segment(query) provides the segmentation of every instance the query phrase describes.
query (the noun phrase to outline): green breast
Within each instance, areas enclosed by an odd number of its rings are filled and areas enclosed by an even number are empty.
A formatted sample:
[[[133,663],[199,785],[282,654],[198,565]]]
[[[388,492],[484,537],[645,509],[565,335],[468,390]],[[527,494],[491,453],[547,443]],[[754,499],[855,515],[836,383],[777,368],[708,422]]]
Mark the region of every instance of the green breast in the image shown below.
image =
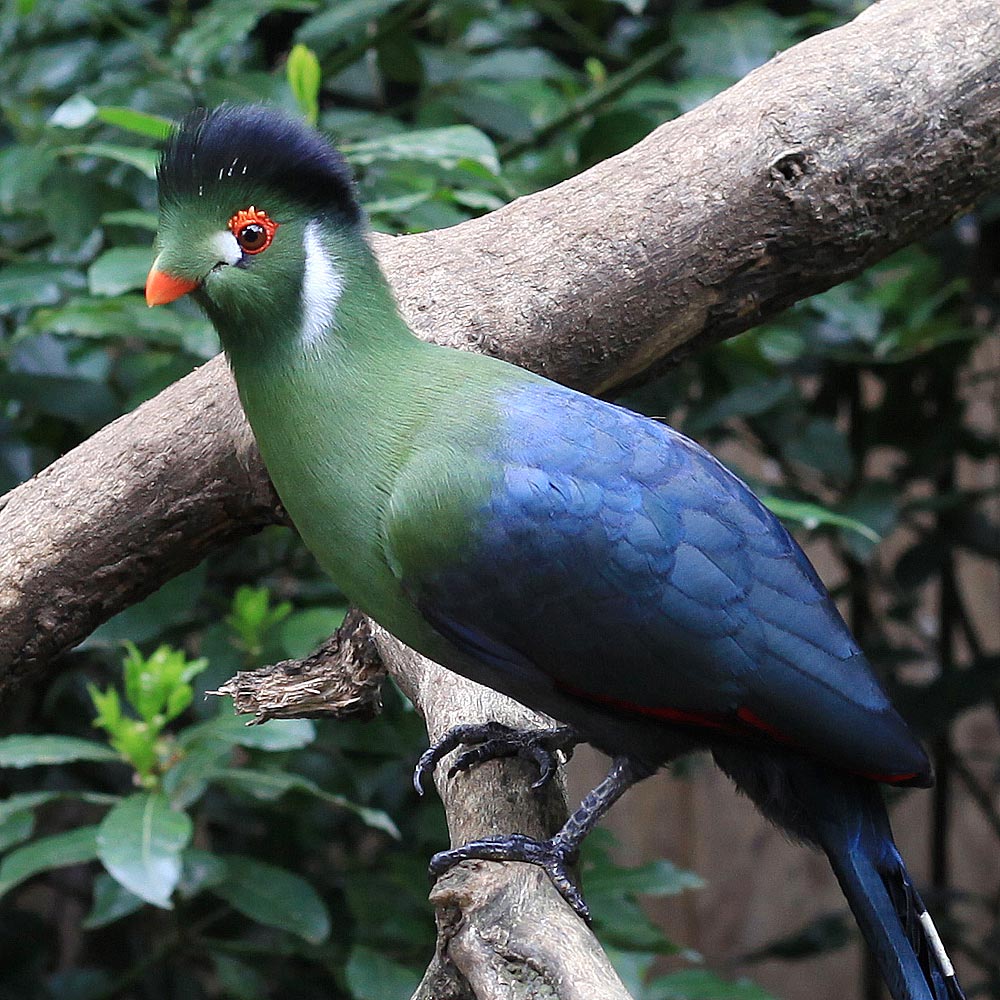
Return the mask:
[[[384,350],[346,350],[334,343],[320,356],[287,353],[282,357],[234,364],[241,399],[277,492],[305,543],[346,596],[409,645],[440,657],[437,636],[428,628],[401,587],[387,535],[387,523],[411,497],[419,495],[420,510],[410,511],[403,534],[396,532],[392,543],[433,551],[438,559],[463,546],[475,510],[480,508],[496,472],[484,462],[485,444],[498,422],[494,399],[501,384],[526,373],[485,359],[425,344],[408,333],[386,358]]]

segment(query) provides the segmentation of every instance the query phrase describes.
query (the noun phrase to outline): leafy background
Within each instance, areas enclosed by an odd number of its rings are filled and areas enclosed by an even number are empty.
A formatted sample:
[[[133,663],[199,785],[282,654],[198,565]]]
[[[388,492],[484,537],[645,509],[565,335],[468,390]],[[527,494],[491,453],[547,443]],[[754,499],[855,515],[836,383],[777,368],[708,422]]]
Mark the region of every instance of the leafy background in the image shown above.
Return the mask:
[[[154,150],[166,124],[196,103],[266,100],[305,115],[336,136],[357,174],[375,228],[396,232],[450,226],[581,171],[705,100],[796,40],[847,20],[867,4],[850,0],[617,0],[341,0],[224,0],[139,3],[110,0],[3,0],[0,20],[0,492],[14,485],[218,351],[213,331],[190,306],[147,311],[141,295],[155,223]],[[426,738],[416,717],[391,689],[377,722],[317,727],[303,721],[247,730],[222,705],[193,696],[241,668],[305,653],[341,620],[345,604],[289,531],[273,529],[225,551],[110,622],[57,666],[47,687],[26,691],[3,714],[0,770],[0,999],[291,997],[408,998],[434,947],[424,864],[447,839],[438,804],[414,800],[408,773]],[[934,751],[940,782],[919,822],[930,829],[925,883],[974,996],[1000,996],[998,872],[957,886],[959,814],[972,814],[981,836],[1000,848],[996,725],[1000,704],[997,388],[1000,202],[992,199],[929,240],[627,395],[626,404],[671,419],[728,458],[809,543],[857,632]],[[800,927],[790,914],[785,935],[716,969],[651,922],[635,897],[703,892],[699,878],[662,860],[625,871],[607,832],[588,845],[587,886],[601,935],[638,1000],[768,995],[740,974],[762,957],[786,963],[770,988],[789,997],[815,992],[813,957],[843,948],[853,932],[841,911]],[[870,970],[832,995],[880,995]]]

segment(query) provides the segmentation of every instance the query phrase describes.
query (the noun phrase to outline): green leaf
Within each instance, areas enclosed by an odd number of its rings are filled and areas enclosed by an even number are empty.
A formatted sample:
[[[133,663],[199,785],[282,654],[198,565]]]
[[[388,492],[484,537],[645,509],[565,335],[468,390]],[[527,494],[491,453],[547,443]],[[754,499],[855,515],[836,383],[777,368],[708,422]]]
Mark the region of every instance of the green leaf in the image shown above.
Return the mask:
[[[876,538],[862,532],[845,535],[843,540],[849,551],[860,561],[867,562],[873,557],[876,543],[890,533],[897,523],[899,490],[895,483],[883,480],[870,479],[860,484],[852,495],[840,503],[840,513],[851,521],[864,524]]]
[[[218,731],[225,734],[233,743],[244,747],[273,751],[281,751],[299,749],[312,743],[316,736],[315,724],[308,720],[274,720],[261,725],[247,725],[246,717],[225,715],[218,718]]]
[[[74,792],[54,790],[16,794],[0,800],[0,822],[15,814],[25,810],[32,810],[47,803],[59,800],[70,800],[81,801],[100,806],[112,805],[119,801],[118,796],[103,793],[85,792]]]
[[[675,895],[688,890],[702,887],[705,883],[697,874],[677,867],[666,859],[658,859],[634,868],[622,868],[610,865],[597,865],[588,871],[587,878],[588,895],[593,891],[656,896]]]
[[[126,695],[139,717],[157,729],[185,709],[190,702],[190,681],[208,667],[208,661],[204,658],[189,660],[184,652],[163,644],[146,658],[133,643],[126,642],[127,654],[123,663]]]
[[[113,296],[144,287],[147,275],[152,263],[153,255],[150,247],[116,247],[103,252],[88,269],[88,284],[90,293],[94,295]]]
[[[277,636],[283,655],[290,658],[303,657],[310,653],[329,637],[342,624],[346,611],[346,606],[338,607],[313,607],[293,614],[277,627]]]
[[[231,613],[225,617],[225,621],[237,633],[239,645],[254,659],[261,657],[268,634],[271,630],[291,614],[293,607],[289,601],[280,602],[271,608],[271,595],[268,587],[254,587],[245,585],[239,587],[233,597]]]
[[[227,875],[226,863],[223,859],[208,851],[190,847],[182,853],[182,870],[181,879],[178,885],[178,892],[185,898],[191,898],[204,890],[223,882]]]
[[[92,379],[17,372],[4,372],[0,368],[0,398],[21,400],[26,411],[35,411],[75,423],[97,427],[103,426],[120,413],[119,403],[110,386]]]
[[[623,950],[656,954],[672,954],[679,950],[646,915],[636,900],[637,895],[672,895],[703,884],[698,876],[677,868],[666,860],[656,861],[637,868],[626,868],[615,863],[608,853],[613,839],[604,831],[597,831],[586,842],[584,858],[588,899],[593,910],[595,922],[602,932],[602,940]]]
[[[111,298],[102,295],[95,297],[77,296],[58,308],[37,310],[29,323],[34,330],[96,339],[139,338],[151,344],[161,344],[170,348],[185,347],[203,337],[202,321],[187,319],[172,309],[149,309],[141,295],[117,295]],[[136,634],[125,629],[117,638],[131,638],[141,642],[159,633],[168,614],[157,619],[159,627]],[[192,579],[190,573],[174,579],[185,581],[179,584],[171,581],[160,591],[175,585],[178,592],[191,596],[190,585]]]
[[[368,827],[380,830],[397,840],[401,840],[401,834],[391,819],[384,811],[365,807],[353,802],[338,794],[327,792],[311,780],[300,775],[283,771],[269,771],[246,768],[231,768],[217,771],[211,778],[213,782],[239,789],[263,801],[273,801],[292,791],[301,791],[357,815]]]
[[[0,822],[4,822],[9,818],[26,810],[32,810],[37,807],[59,798],[62,793],[55,791],[45,791],[41,792],[22,793],[9,796],[5,799],[0,800]]]
[[[106,212],[101,215],[100,220],[103,225],[112,226],[117,225],[138,228],[155,233],[158,229],[158,215],[154,212],[149,212],[136,209],[123,210]]]
[[[352,995],[357,1000],[408,1000],[414,993],[420,981],[419,975],[389,958],[384,954],[363,945],[356,945],[352,950],[345,969],[346,979]]]
[[[233,716],[233,721],[239,725],[234,734],[234,742],[244,747],[273,751],[280,751],[298,749],[310,745],[316,738],[315,724],[308,720],[273,720],[262,725],[246,726],[244,720],[237,716]]]
[[[35,817],[31,809],[12,813],[0,820],[0,853],[5,852],[14,846],[30,838],[34,830]]]
[[[218,716],[203,723],[188,727],[179,737],[179,742],[186,747],[203,740],[219,740],[230,746],[237,745],[249,748],[276,751],[299,749],[312,743],[316,736],[315,724],[308,720],[273,720],[261,725],[247,725],[252,717],[235,715],[222,711]]]
[[[6,264],[0,272],[0,315],[10,312],[18,308],[56,304],[62,296],[60,283],[66,269],[36,262],[19,262],[11,264]]]
[[[129,146],[122,146],[104,143],[92,143],[77,145],[69,145],[62,148],[61,152],[66,155],[103,157],[135,167],[151,179],[155,179],[159,153],[155,150]]]
[[[694,76],[722,75],[733,81],[741,79],[754,69],[797,40],[800,18],[779,15],[756,3],[746,2],[729,5],[725,9],[681,13],[674,20],[674,36],[685,51],[680,64],[687,75]]]
[[[774,378],[759,379],[744,385],[737,386],[727,393],[704,406],[695,408],[685,424],[686,433],[696,436],[734,417],[746,417],[759,416],[796,397],[795,383],[786,375]]]
[[[301,877],[284,869],[257,861],[249,857],[226,855],[226,879],[210,889],[244,915],[262,924],[288,931],[313,944],[320,944],[329,936],[330,921],[326,906],[313,887]]]
[[[490,192],[470,189],[456,189],[450,192],[453,200],[460,205],[478,211],[494,211],[506,204],[505,200]]]
[[[36,840],[7,854],[0,865],[0,895],[7,893],[18,884],[35,875],[48,870],[81,863],[97,858],[97,826],[86,826]]]
[[[173,809],[165,795],[152,793],[137,793],[124,800],[111,810],[100,825],[97,841],[99,857],[107,870],[117,881],[136,895],[154,905],[167,909],[171,908],[170,897],[178,882],[181,872],[180,854],[189,841],[192,833],[192,823],[187,814]]]
[[[222,712],[213,719],[188,727],[179,734],[177,741],[183,752],[181,759],[168,770],[163,779],[163,789],[175,806],[186,807],[202,796],[209,782],[225,771],[233,747],[240,746],[268,751],[282,751],[302,748],[315,740],[315,727],[308,720],[275,720],[262,726],[247,726],[245,717]],[[361,817],[375,827],[383,828],[376,810],[370,815]]]
[[[206,659],[188,660],[185,653],[163,644],[147,657],[143,656],[133,642],[126,642],[127,654],[123,663],[126,698],[139,719],[123,714],[117,691],[113,687],[102,693],[92,685],[87,688],[98,713],[93,724],[107,731],[112,744],[133,766],[147,784],[160,760],[159,740],[165,726],[188,707],[193,698],[193,690],[189,682],[209,665]]]
[[[195,614],[205,585],[207,567],[203,564],[172,579],[142,601],[121,612],[106,622],[86,641],[86,645],[108,645],[130,640],[139,644],[160,637],[167,622],[176,627],[186,622]],[[148,316],[158,313],[164,315],[170,313],[169,309],[148,309],[143,301],[138,311]],[[122,299],[105,300],[108,304],[121,303]]]
[[[483,131],[468,125],[456,125],[442,128],[417,130],[385,136],[359,143],[342,145],[341,150],[349,161],[357,165],[367,165],[378,162],[410,161],[431,162],[447,169],[453,169],[465,160],[478,164],[494,175],[499,175],[500,165],[496,149],[491,139]]]
[[[210,4],[204,6],[196,13],[192,27],[182,34],[174,46],[174,56],[182,62],[200,69],[221,55],[224,50],[243,41],[266,14],[276,10],[313,11],[316,5],[310,0],[215,0]]]
[[[22,768],[40,765],[62,764],[82,760],[105,762],[119,760],[118,755],[105,744],[74,737],[53,735],[16,735],[0,739],[0,767]]]
[[[88,684],[87,689],[96,713],[93,725],[103,729],[109,733],[117,732],[122,716],[120,698],[116,689],[112,687],[102,691],[92,684]]]
[[[55,163],[52,150],[46,147],[34,146],[11,146],[0,150],[0,210],[9,214],[19,213],[34,207],[41,185],[52,171]]]
[[[305,119],[314,126],[318,120],[319,108],[318,99],[322,76],[319,61],[314,52],[302,43],[296,43],[290,52],[286,66],[286,75],[293,93]]]
[[[296,41],[308,45],[322,57],[329,52],[351,32],[390,10],[398,4],[400,0],[341,0],[337,3],[328,5],[321,12],[306,20],[300,25],[295,34]]]
[[[777,497],[761,497],[762,502],[775,514],[780,518],[799,523],[808,528],[813,529],[823,524],[850,530],[856,532],[873,543],[881,542],[881,536],[869,526],[854,518],[833,511],[814,503],[789,500]]]
[[[268,985],[261,975],[249,964],[222,953],[213,953],[212,957],[217,979],[225,992],[225,996],[234,1000],[264,1000],[269,994]]]
[[[141,909],[145,904],[143,899],[131,892],[106,873],[102,872],[95,877],[93,899],[91,909],[82,922],[82,928],[90,930],[106,926]]]
[[[98,119],[105,123],[142,136],[154,139],[158,142],[164,141],[169,135],[172,125],[170,120],[161,116],[140,112],[126,107],[102,106],[96,109],[96,115]]]
[[[552,54],[541,48],[504,48],[471,59],[461,70],[458,76],[463,79],[477,79],[502,81],[555,79],[566,78],[569,74],[568,68],[559,62]]]
[[[803,463],[820,472],[843,481],[850,480],[854,470],[854,460],[846,434],[833,420],[819,417],[814,417],[807,420],[798,432],[784,442],[784,453],[790,459]]]
[[[174,688],[168,695],[164,713],[169,721],[178,716],[190,706],[193,701],[194,692],[192,687],[186,684]]]
[[[707,969],[687,969],[657,978],[649,985],[647,994],[648,1000],[772,1000],[772,996],[760,987],[746,979],[726,981]]]
[[[162,789],[175,808],[187,808],[202,796],[211,777],[227,764],[232,754],[233,743],[227,740],[206,738],[185,744],[181,759],[174,763],[164,775],[162,781]]]

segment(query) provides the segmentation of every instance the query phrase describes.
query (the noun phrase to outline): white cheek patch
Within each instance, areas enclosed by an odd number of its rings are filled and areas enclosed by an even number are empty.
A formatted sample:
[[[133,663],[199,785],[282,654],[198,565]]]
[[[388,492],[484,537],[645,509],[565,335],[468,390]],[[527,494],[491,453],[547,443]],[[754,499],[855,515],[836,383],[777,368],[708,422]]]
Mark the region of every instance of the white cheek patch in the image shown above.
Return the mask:
[[[319,234],[320,224],[314,220],[307,225],[303,240],[305,263],[301,295],[302,321],[300,340],[304,346],[313,346],[323,340],[333,324],[337,304],[343,291],[343,278],[335,266],[331,256],[323,244]]]
[[[212,238],[212,247],[215,251],[220,261],[230,265],[236,265],[242,258],[242,251],[234,235],[229,230],[217,232]]]

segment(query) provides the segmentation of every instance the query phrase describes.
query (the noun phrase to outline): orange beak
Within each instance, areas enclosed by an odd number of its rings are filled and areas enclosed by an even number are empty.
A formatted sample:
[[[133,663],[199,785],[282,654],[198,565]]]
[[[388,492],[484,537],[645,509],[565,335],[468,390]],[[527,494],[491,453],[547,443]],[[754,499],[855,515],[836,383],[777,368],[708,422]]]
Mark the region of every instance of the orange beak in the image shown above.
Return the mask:
[[[192,291],[198,286],[199,282],[174,276],[157,268],[155,261],[148,274],[145,289],[146,302],[150,307],[165,304],[173,301]]]

